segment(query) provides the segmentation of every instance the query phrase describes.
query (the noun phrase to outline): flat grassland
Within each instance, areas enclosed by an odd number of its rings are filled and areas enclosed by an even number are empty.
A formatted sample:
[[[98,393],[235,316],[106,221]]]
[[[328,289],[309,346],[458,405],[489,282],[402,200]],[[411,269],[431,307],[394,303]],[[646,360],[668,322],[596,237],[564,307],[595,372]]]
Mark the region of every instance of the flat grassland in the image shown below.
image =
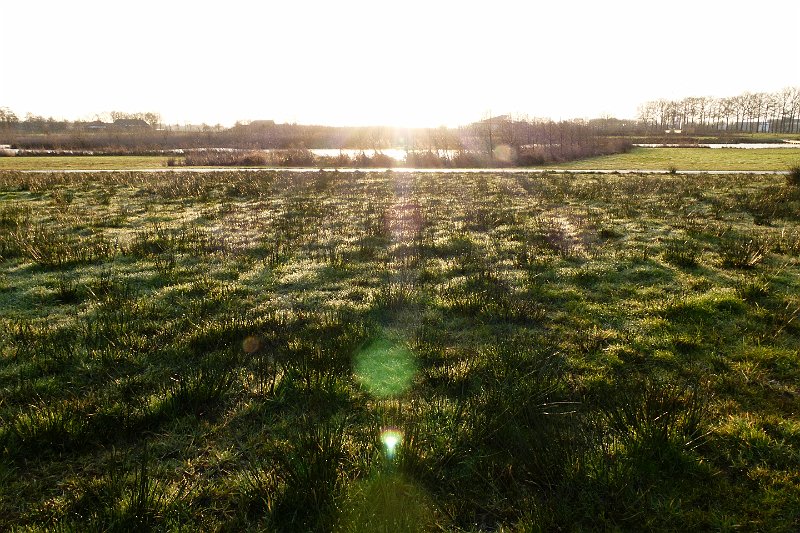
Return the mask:
[[[0,170],[118,170],[166,168],[168,157],[162,156],[26,156],[22,157],[0,157]]]
[[[714,149],[706,148],[635,148],[629,153],[597,157],[550,166],[555,169],[641,170],[668,170],[672,169],[686,171],[696,170],[783,171],[800,164],[800,148],[739,149],[735,148]],[[26,157],[0,157],[0,170],[108,170],[165,169],[169,158],[162,156],[42,156]]]
[[[26,174],[0,171],[0,530],[92,530],[467,531],[488,530],[721,530],[798,531],[800,521],[800,188],[782,176],[681,175],[443,174],[272,171],[205,173]]]
[[[613,170],[618,169],[643,170],[668,170],[673,169],[681,171],[733,170],[740,171],[784,171],[794,166],[800,165],[800,148],[771,148],[755,149],[733,148],[652,148],[635,147],[628,153],[604,156],[558,165],[555,168]]]

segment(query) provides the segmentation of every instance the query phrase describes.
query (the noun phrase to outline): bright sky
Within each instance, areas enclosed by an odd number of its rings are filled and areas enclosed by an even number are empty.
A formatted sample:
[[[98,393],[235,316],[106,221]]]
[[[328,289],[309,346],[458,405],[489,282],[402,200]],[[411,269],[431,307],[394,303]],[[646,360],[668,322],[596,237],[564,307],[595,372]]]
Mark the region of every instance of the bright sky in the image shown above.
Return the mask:
[[[265,119],[306,124],[428,126],[464,124],[494,114],[516,113],[558,119],[611,115],[621,118],[635,117],[637,106],[647,100],[693,96],[732,96],[747,91],[777,91],[788,86],[800,86],[800,39],[796,36],[800,12],[799,0],[670,0],[530,0],[526,1],[410,0],[228,0],[221,2],[170,0],[14,0],[0,4],[0,107],[10,107],[21,119],[26,113],[70,119],[89,119],[104,111],[159,112],[167,123],[231,124],[237,120]]]

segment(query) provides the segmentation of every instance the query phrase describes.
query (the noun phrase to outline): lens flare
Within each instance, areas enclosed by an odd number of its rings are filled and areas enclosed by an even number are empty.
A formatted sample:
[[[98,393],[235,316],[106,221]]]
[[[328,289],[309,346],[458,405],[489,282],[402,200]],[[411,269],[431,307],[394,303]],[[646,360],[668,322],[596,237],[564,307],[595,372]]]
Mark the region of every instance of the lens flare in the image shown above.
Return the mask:
[[[356,378],[370,393],[379,398],[395,397],[405,392],[410,386],[416,372],[416,366],[413,354],[401,343],[397,343],[385,338],[380,338],[367,345],[354,356],[354,367]]]
[[[258,351],[261,346],[261,342],[259,338],[254,336],[249,336],[242,342],[242,347],[245,353],[252,354]]]
[[[497,146],[493,150],[493,157],[498,161],[505,163],[512,162],[516,156],[514,149],[508,145],[502,144]]]
[[[381,434],[381,440],[385,448],[387,457],[391,460],[394,456],[397,448],[402,441],[403,436],[402,432],[395,428],[391,428],[384,430]]]
[[[411,242],[419,233],[423,224],[423,217],[420,206],[416,203],[402,197],[384,212],[384,222],[395,243]]]

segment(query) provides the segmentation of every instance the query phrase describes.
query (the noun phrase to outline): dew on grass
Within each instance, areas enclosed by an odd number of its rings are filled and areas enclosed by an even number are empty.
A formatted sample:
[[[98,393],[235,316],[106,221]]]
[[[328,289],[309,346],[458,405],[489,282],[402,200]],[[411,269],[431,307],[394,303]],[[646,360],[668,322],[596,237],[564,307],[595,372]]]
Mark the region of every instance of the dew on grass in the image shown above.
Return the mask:
[[[402,197],[386,210],[385,215],[385,222],[388,232],[391,236],[394,242],[399,243],[412,241],[419,233],[422,227],[422,214],[418,204]]]
[[[432,531],[435,525],[435,516],[430,496],[415,482],[396,472],[383,472],[369,479],[352,485],[342,518],[343,531],[382,531],[403,532]]]

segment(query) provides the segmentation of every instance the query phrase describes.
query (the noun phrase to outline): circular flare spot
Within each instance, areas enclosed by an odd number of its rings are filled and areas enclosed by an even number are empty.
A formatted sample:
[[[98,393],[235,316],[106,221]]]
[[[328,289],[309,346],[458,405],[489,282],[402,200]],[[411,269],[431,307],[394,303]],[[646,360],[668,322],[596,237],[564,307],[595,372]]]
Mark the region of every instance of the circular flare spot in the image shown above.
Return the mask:
[[[356,354],[354,364],[356,378],[370,393],[379,398],[395,397],[406,391],[410,386],[416,371],[414,358],[410,351],[402,345],[384,338],[380,338],[370,343]]]
[[[515,152],[513,148],[508,145],[502,144],[495,147],[493,151],[493,157],[497,160],[506,163],[513,162],[515,156]]]
[[[261,342],[259,338],[254,336],[250,336],[244,339],[242,346],[245,353],[252,354],[259,350],[261,346]]]

